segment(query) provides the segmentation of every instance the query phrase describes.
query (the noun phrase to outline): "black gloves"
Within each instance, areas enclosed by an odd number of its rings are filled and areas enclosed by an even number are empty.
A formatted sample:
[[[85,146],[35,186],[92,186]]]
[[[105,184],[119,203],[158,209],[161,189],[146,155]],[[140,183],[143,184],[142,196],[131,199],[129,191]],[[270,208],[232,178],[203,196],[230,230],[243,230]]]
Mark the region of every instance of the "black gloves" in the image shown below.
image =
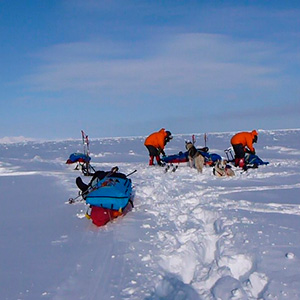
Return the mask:
[[[166,156],[166,155],[163,149],[159,152],[163,155],[161,156]]]

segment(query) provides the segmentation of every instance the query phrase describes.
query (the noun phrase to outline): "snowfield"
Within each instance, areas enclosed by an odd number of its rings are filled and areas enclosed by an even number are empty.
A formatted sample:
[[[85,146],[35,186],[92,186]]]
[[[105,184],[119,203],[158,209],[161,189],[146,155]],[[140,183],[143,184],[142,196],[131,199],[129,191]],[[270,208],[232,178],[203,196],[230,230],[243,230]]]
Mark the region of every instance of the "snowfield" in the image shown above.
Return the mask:
[[[15,139],[5,138],[0,143],[1,228],[0,235],[0,299],[42,299],[69,300],[84,299],[176,300],[191,299],[300,299],[300,129],[288,130],[259,130],[258,143],[255,147],[260,158],[271,164],[244,172],[234,168],[235,178],[218,178],[214,176],[210,167],[205,167],[202,175],[183,162],[175,172],[164,172],[164,167],[148,167],[148,153],[143,144],[145,137],[109,138],[91,139],[91,163],[97,169],[108,170],[117,165],[122,172],[127,174],[136,169],[131,177],[134,187],[134,207],[132,211],[101,228],[97,227],[84,217],[87,208],[83,203],[67,204],[68,198],[77,196],[78,190],[74,181],[81,173],[65,163],[71,153],[83,150],[82,140],[50,141],[30,141],[20,142]],[[233,133],[209,133],[207,145],[211,152],[225,157],[224,150],[230,146],[229,142]],[[176,135],[166,148],[168,156],[184,150],[184,142],[191,139],[191,135]],[[196,143],[198,147],[204,146],[203,134],[196,134]],[[85,182],[89,182],[89,177],[82,177]]]

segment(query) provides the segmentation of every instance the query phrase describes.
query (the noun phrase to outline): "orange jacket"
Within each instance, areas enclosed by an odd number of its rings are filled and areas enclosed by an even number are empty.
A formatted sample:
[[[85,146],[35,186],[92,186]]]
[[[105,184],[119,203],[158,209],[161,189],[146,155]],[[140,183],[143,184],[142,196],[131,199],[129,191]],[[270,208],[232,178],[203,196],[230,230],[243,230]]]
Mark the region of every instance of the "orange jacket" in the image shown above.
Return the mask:
[[[257,136],[258,134],[256,130],[251,131],[253,132],[241,132],[236,134],[232,137],[231,142],[232,145],[241,144],[245,147],[247,146],[251,152],[254,152],[255,150],[253,146],[253,142],[254,136]]]
[[[163,150],[165,145],[165,142],[164,142],[167,135],[165,130],[163,127],[160,131],[156,132],[153,133],[148,136],[145,141],[144,145],[147,146],[147,145],[150,146],[150,145],[156,147],[154,148],[159,148]]]

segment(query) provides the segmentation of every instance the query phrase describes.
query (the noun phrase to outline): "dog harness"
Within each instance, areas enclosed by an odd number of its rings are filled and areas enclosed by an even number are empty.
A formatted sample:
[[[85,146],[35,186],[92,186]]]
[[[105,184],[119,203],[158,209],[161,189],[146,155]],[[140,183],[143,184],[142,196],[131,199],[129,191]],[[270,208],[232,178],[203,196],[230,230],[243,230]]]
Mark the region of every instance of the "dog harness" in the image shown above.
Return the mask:
[[[216,171],[220,176],[225,176],[223,174],[217,171],[216,170],[214,167],[213,171],[213,175],[216,175]]]

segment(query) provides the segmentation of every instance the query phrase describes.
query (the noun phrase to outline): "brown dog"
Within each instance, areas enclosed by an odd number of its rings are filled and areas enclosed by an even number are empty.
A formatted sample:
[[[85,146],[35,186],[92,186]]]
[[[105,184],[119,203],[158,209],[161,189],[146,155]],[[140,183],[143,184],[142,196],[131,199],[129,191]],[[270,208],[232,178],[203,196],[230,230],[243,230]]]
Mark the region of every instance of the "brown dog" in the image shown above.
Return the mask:
[[[235,174],[231,167],[228,165],[227,164],[227,160],[218,160],[215,165],[213,169],[213,174],[218,177],[230,176],[235,176]]]
[[[204,164],[204,157],[199,153],[194,145],[190,142],[186,142],[186,149],[188,150],[188,154],[189,164],[192,169],[195,164],[195,166],[198,172],[202,173],[203,168]]]

